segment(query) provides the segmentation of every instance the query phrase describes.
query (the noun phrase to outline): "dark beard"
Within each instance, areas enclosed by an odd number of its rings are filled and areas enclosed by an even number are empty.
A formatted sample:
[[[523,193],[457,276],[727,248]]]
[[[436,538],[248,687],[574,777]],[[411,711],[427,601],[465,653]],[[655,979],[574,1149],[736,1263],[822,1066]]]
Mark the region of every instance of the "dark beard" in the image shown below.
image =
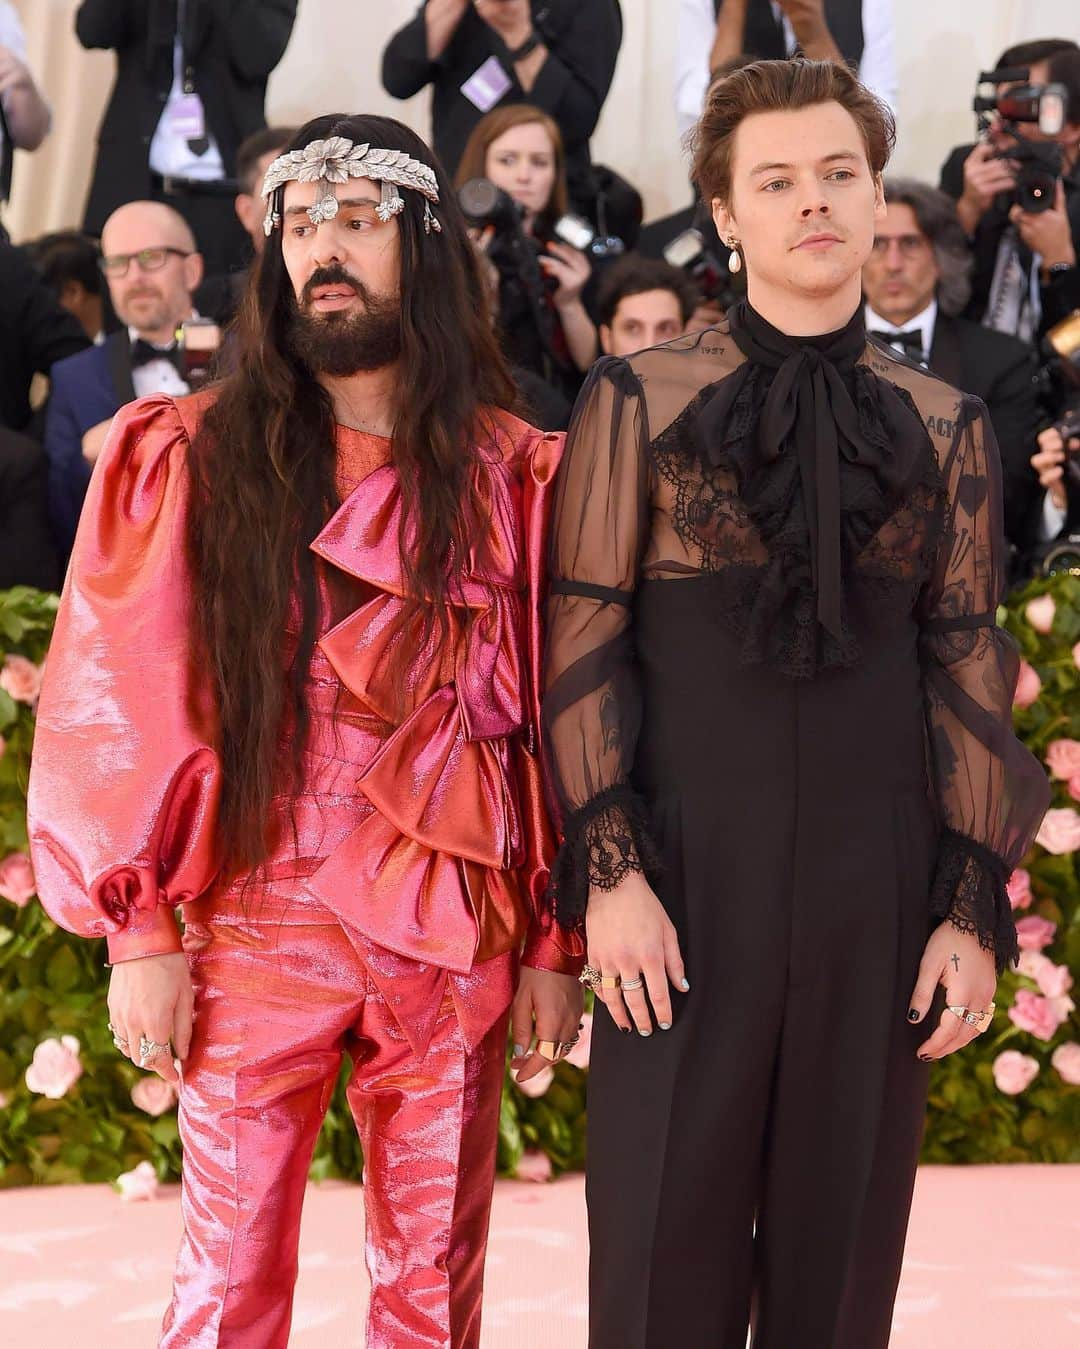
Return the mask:
[[[290,353],[304,364],[312,374],[342,377],[379,369],[395,363],[400,357],[402,348],[399,297],[376,295],[339,266],[316,270],[305,286],[301,302],[306,306],[314,287],[338,283],[350,285],[356,292],[361,308],[353,312],[334,312],[324,315],[313,314],[294,301],[285,340]]]

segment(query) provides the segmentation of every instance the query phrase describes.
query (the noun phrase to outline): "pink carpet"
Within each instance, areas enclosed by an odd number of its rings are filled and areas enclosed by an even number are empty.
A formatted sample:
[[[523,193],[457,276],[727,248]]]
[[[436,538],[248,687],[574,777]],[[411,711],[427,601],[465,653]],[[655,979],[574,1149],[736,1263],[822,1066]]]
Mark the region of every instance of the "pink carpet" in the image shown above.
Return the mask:
[[[1080,1167],[1003,1167],[995,1168],[925,1168],[921,1174],[891,1343],[901,1349],[1076,1349],[1080,1344]],[[124,1203],[108,1187],[25,1189],[0,1193],[0,1343],[7,1349],[145,1349],[153,1345],[167,1294],[179,1227],[177,1193],[170,1187],[152,1202]],[[580,1177],[569,1177],[549,1186],[500,1181],[496,1194],[487,1280],[483,1349],[578,1349],[586,1344],[586,1301],[583,1185]],[[308,1189],[292,1345],[336,1349],[361,1345],[366,1282],[363,1268],[361,1195],[353,1186],[332,1183]]]

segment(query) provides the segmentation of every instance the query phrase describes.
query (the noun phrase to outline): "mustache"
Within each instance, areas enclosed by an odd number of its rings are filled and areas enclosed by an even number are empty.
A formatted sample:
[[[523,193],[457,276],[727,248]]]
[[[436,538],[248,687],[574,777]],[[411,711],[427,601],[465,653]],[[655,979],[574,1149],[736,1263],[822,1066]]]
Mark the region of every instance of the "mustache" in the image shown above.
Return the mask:
[[[345,267],[339,264],[331,266],[317,268],[308,279],[301,292],[301,302],[304,306],[311,304],[314,288],[330,285],[347,285],[354,290],[358,297],[366,303],[370,302],[370,292],[360,280],[347,271]]]

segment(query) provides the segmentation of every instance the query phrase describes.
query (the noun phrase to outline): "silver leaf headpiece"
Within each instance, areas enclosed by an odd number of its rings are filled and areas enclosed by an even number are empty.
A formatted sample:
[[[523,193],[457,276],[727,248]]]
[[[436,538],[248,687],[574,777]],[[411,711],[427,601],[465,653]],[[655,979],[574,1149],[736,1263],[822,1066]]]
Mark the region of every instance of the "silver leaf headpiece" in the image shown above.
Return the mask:
[[[316,225],[334,218],[338,211],[338,202],[331,185],[345,183],[351,178],[365,178],[381,182],[381,200],[376,212],[384,223],[404,209],[405,203],[397,188],[406,187],[418,192],[425,198],[424,221],[426,231],[441,233],[442,226],[430,208],[440,200],[436,175],[431,167],[401,151],[373,148],[367,143],[358,145],[344,137],[337,136],[311,142],[305,147],[285,153],[271,163],[263,180],[262,193],[267,203],[264,231],[268,237],[281,221],[280,215],[273,207],[274,192],[288,181],[323,182],[324,190],[307,212],[312,223]]]

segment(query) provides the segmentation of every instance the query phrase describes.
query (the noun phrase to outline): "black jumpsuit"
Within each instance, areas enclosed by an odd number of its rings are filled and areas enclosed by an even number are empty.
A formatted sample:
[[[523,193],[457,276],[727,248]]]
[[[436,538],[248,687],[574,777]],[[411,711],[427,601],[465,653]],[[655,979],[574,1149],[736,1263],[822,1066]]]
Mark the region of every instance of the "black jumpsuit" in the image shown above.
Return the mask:
[[[906,1014],[927,936],[945,916],[1005,961],[1016,947],[1004,881],[1031,841],[1049,797],[1043,770],[1011,734],[1011,698],[1019,662],[995,620],[1003,570],[999,459],[983,406],[866,339],[860,311],[840,333],[794,341],[742,304],[724,326],[595,369],[577,407],[556,493],[544,721],[567,837],[555,871],[556,900],[565,919],[581,918],[590,885],[609,889],[632,869],[644,869],[678,930],[691,992],[677,996],[671,1031],[622,1036],[603,1011],[596,1017],[589,1088],[590,1345],[595,1349],[744,1349],[749,1324],[756,1349],[876,1349],[887,1344],[923,1124],[927,1069],[915,1056],[932,1023],[911,1027]]]

